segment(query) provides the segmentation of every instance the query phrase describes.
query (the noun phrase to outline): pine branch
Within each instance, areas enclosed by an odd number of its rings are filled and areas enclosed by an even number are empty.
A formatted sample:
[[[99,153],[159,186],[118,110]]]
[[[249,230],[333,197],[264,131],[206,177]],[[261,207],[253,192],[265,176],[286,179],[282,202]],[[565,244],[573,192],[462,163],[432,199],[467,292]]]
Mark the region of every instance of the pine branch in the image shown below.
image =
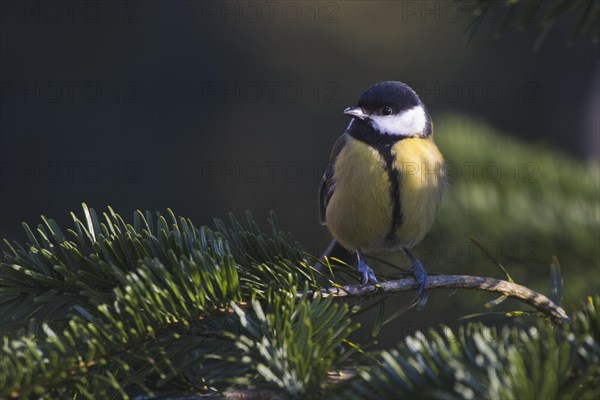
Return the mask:
[[[593,398],[600,387],[600,349],[598,345],[600,337],[600,297],[588,298],[581,309],[575,313],[574,322],[559,329],[544,321],[538,321],[527,329],[511,327],[498,328],[486,326],[480,323],[470,323],[455,329],[444,326],[424,332],[419,331],[391,349],[369,353],[365,362],[360,365],[348,365],[349,369],[329,373],[323,383],[323,398],[344,399],[417,398],[561,398],[570,399]],[[263,399],[280,398],[280,392],[271,390],[237,388],[201,397],[213,399]],[[194,396],[185,399],[200,399]]]
[[[8,250],[0,266],[0,319],[29,321],[29,334],[4,336],[0,360],[0,398],[11,396],[53,398],[78,397],[131,397],[172,393],[204,394],[218,390],[225,396],[247,390],[280,398],[353,398],[385,398],[390,393],[420,393],[424,388],[456,395],[459,385],[483,397],[526,397],[528,387],[510,387],[512,374],[502,375],[508,364],[523,376],[552,367],[555,375],[562,377],[561,393],[577,393],[600,382],[598,334],[600,330],[599,300],[589,301],[585,309],[574,317],[574,323],[555,330],[547,321],[537,321],[547,332],[562,331],[570,334],[557,337],[557,346],[530,348],[526,356],[511,361],[504,356],[519,355],[519,344],[510,338],[499,345],[481,340],[486,328],[472,328],[461,336],[459,345],[447,338],[407,339],[407,345],[388,353],[366,352],[348,338],[357,325],[343,299],[379,296],[383,305],[387,294],[418,289],[412,278],[392,281],[376,286],[345,285],[339,278],[342,271],[356,279],[356,271],[340,265],[330,265],[332,276],[323,276],[309,266],[310,255],[277,228],[275,217],[271,217],[272,234],[263,233],[249,214],[247,227],[233,218],[228,226],[215,220],[215,228],[197,228],[187,219],[136,212],[131,226],[110,209],[101,223],[94,210],[84,206],[85,222],[74,217],[74,230],[67,231],[70,241],[54,221],[45,218],[35,233],[25,225],[31,244],[7,243]],[[546,297],[514,283],[496,279],[470,276],[431,276],[427,289],[473,289],[500,293],[526,302],[557,323],[569,320],[565,312]],[[355,378],[332,381],[331,371],[353,369]],[[556,265],[553,282],[558,299],[560,291],[560,272]],[[484,390],[492,382],[495,389],[510,388],[500,394]],[[480,365],[480,359],[490,356],[493,369]],[[469,369],[473,376],[463,381],[458,372]],[[510,329],[511,335],[529,335],[528,331]],[[455,365],[450,375],[441,372],[446,365]],[[42,317],[45,323],[40,326],[30,316]],[[40,304],[52,313],[39,313]],[[567,360],[562,356],[563,349],[569,350]]]
[[[0,323],[19,321],[26,324],[32,317],[50,322],[68,318],[70,306],[77,305],[93,310],[99,305],[109,303],[114,299],[114,288],[124,284],[124,278],[130,271],[135,271],[141,261],[148,258],[157,260],[172,270],[179,270],[179,263],[192,260],[196,263],[212,265],[226,263],[235,268],[227,268],[231,275],[222,276],[218,287],[226,282],[240,286],[240,292],[246,296],[254,290],[266,290],[270,282],[276,281],[280,287],[290,287],[297,275],[301,282],[315,283],[308,268],[298,268],[304,258],[302,250],[290,237],[278,230],[274,213],[270,220],[272,235],[267,235],[260,230],[251,215],[247,212],[247,229],[230,215],[230,227],[218,220],[214,221],[216,230],[205,226],[197,229],[189,219],[178,217],[169,209],[167,215],[135,212],[133,224],[127,223],[109,207],[102,221],[93,208],[89,208],[84,204],[84,216],[82,220],[72,213],[74,227],[65,234],[54,220],[42,217],[43,223],[33,230],[26,224],[22,224],[30,241],[24,246],[16,242],[4,241],[7,249],[0,263]],[[320,288],[314,284],[312,288]]]
[[[461,9],[470,15],[470,22],[465,30],[464,36],[467,41],[471,40],[483,24],[484,20],[498,21],[494,36],[498,37],[512,24],[517,29],[523,31],[533,25],[539,32],[534,46],[535,50],[538,50],[552,28],[559,22],[569,22],[569,17],[574,18],[576,22],[569,39],[569,44],[581,36],[589,36],[595,44],[599,38],[597,26],[600,21],[600,1],[596,0],[513,0],[507,1],[485,0],[470,1],[464,0],[455,0]]]
[[[564,310],[545,296],[526,287],[503,280],[493,278],[462,275],[439,275],[430,277],[426,286],[426,290],[441,289],[471,289],[497,293],[518,299],[525,303],[530,305],[549,318],[556,324],[560,324],[570,319]],[[400,292],[415,291],[420,287],[413,278],[389,281],[376,285],[349,285],[341,287],[331,287],[320,291],[324,297],[330,296],[337,298],[356,298],[390,294]]]

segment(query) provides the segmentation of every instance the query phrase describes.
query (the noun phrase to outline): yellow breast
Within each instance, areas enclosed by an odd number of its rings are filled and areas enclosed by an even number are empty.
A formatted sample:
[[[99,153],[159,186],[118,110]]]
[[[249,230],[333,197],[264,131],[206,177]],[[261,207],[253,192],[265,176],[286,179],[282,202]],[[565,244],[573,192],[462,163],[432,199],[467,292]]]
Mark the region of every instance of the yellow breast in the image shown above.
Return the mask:
[[[392,187],[385,160],[378,150],[349,136],[346,144],[336,159],[334,166],[334,174],[335,188],[326,210],[327,225],[333,236],[345,247],[349,250],[375,251],[398,248],[402,246],[410,247],[419,242],[429,230],[433,222],[441,197],[444,185],[443,159],[432,139],[410,138],[401,140],[392,147],[393,167],[399,172],[400,198],[392,198]],[[390,240],[390,234],[394,205],[399,201],[402,218]]]
[[[378,151],[365,143],[348,136],[346,144],[337,157],[334,166],[334,176],[335,188],[326,210],[326,218],[328,227],[334,237],[347,249],[353,251],[359,249],[371,248],[378,242],[382,243],[389,229],[392,215],[392,202],[390,196],[390,182],[386,170],[386,163]]]
[[[407,138],[395,144],[391,150],[395,160],[394,166],[400,173],[400,201],[402,213],[402,222],[396,232],[396,238],[400,245],[410,248],[420,242],[430,229],[434,221],[446,184],[444,159],[431,136],[427,139],[417,138]]]

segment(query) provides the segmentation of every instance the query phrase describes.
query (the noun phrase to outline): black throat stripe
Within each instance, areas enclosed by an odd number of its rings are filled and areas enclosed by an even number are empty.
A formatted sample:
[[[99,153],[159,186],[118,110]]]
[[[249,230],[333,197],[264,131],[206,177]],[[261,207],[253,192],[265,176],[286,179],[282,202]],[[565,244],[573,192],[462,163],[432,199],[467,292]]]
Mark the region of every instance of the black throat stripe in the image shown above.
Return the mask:
[[[392,154],[392,149],[395,144],[407,137],[402,136],[383,134],[374,130],[370,125],[361,121],[357,121],[351,125],[347,133],[351,136],[375,149],[383,158],[385,162],[387,174],[390,182],[390,195],[392,206],[392,218],[390,222],[390,227],[385,239],[386,242],[395,242],[395,235],[397,230],[401,225],[403,221],[403,215],[401,210],[400,189],[400,171],[394,168],[394,158]]]
[[[400,171],[394,167],[394,158],[392,152],[393,145],[405,137],[395,137],[393,141],[391,140],[381,143],[370,143],[358,137],[356,138],[374,149],[382,156],[385,162],[386,170],[390,184],[390,189],[389,193],[392,206],[392,217],[390,223],[390,227],[385,239],[386,242],[395,242],[395,234],[397,230],[401,225],[403,221],[403,215],[401,210],[400,187]]]
[[[392,217],[389,231],[386,237],[386,242],[395,242],[395,235],[398,228],[402,223],[403,219],[403,215],[401,211],[400,188],[400,173],[394,166],[394,158],[392,154],[392,149],[393,145],[381,145],[377,146],[373,146],[379,153],[383,157],[386,164],[386,169],[390,183],[390,194],[392,205]]]

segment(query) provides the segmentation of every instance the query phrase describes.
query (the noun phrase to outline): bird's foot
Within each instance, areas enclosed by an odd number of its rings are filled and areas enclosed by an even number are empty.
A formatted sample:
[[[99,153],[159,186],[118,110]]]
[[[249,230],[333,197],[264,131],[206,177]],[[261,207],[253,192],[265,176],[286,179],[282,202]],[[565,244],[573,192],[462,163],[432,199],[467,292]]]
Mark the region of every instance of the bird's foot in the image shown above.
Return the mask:
[[[416,296],[416,300],[418,300],[417,309],[422,309],[426,305],[428,298],[428,293],[425,289],[428,282],[428,276],[424,269],[420,263],[417,263],[418,267],[413,267],[413,274],[416,280],[419,285],[419,288]]]
[[[425,289],[428,282],[428,276],[425,270],[419,260],[411,253],[405,248],[405,253],[411,261],[413,269],[412,270],[412,274],[419,286],[415,301],[418,302],[417,309],[422,309],[425,305],[427,301],[428,297],[428,293]]]
[[[363,286],[367,285],[369,281],[374,282],[372,283],[378,284],[379,282],[376,277],[373,270],[361,259],[359,259],[358,264],[358,269],[359,271],[362,275],[362,282]]]

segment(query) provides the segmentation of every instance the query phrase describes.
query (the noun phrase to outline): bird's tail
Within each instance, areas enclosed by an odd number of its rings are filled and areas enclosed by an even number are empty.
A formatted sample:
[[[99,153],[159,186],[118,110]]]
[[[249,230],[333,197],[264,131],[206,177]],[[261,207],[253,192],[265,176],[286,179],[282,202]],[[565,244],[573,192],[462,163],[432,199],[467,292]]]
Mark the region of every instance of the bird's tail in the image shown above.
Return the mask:
[[[338,243],[337,240],[333,240],[321,256],[319,260],[324,260],[326,256],[328,259],[336,258],[350,265],[354,265],[356,259],[355,255],[347,250]],[[316,269],[321,272],[325,272],[325,267],[322,262],[318,261],[312,267]]]

